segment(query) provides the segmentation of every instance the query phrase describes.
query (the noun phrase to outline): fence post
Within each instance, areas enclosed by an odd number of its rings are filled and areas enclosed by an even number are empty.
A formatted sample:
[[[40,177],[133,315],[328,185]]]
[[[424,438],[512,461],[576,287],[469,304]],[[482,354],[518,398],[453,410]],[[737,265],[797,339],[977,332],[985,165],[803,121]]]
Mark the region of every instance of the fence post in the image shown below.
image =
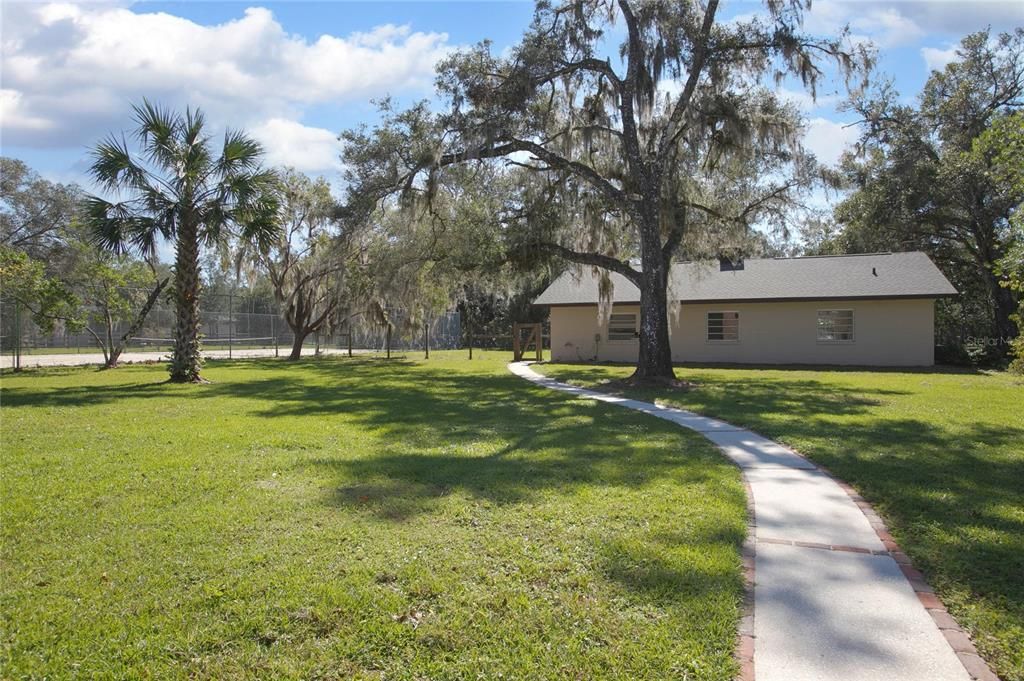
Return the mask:
[[[391,355],[391,341],[392,329],[390,321],[387,326],[386,333],[386,359],[390,359]]]
[[[469,358],[471,361],[473,358],[473,329],[471,323],[467,326],[468,336]]]
[[[15,337],[13,363],[13,367],[15,371],[21,371],[21,338],[22,334],[21,323],[21,308],[20,303],[16,299],[15,304]]]
[[[271,328],[274,344],[275,354],[275,358],[279,358],[279,344],[278,337],[276,331],[276,314],[271,317]]]
[[[349,330],[347,335],[348,355],[350,359],[353,355],[353,348],[352,333],[351,326],[349,326]]]
[[[228,322],[229,328],[229,359],[233,359],[233,288],[229,293],[229,318]]]
[[[425,359],[429,359],[430,355],[429,346],[429,319],[425,318],[424,329]]]

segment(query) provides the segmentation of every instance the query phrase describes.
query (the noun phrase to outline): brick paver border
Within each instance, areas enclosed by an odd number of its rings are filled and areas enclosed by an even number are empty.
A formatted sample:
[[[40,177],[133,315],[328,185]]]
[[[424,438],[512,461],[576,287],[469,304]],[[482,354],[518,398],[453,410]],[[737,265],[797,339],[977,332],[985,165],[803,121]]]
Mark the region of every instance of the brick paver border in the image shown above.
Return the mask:
[[[989,665],[978,653],[968,633],[960,627],[956,620],[948,611],[920,571],[914,568],[910,559],[893,538],[883,520],[872,507],[852,486],[837,478],[829,471],[820,465],[815,464],[821,472],[830,477],[850,498],[858,507],[867,519],[874,531],[909,582],[918,598],[966,670],[969,676],[976,681],[1001,681]]]
[[[742,602],[740,624],[739,624],[735,654],[739,667],[738,681],[755,681],[754,653],[755,641],[754,619],[755,615],[756,555],[756,514],[752,489],[750,484],[744,476],[743,480],[745,488],[747,512],[747,535],[742,546],[741,552],[744,578],[744,597]]]
[[[978,653],[969,635],[948,611],[920,571],[914,568],[910,559],[891,535],[883,520],[866,500],[850,485],[836,477],[821,465],[814,463],[815,468],[836,483],[861,511],[886,549],[876,550],[858,547],[762,537],[756,538],[756,516],[751,485],[744,479],[748,502],[748,536],[742,551],[746,589],[735,655],[741,666],[736,681],[755,681],[754,652],[756,641],[754,634],[754,605],[756,544],[761,543],[843,552],[891,556],[907,579],[918,598],[973,681],[1001,681]],[[804,459],[808,458],[789,448]]]

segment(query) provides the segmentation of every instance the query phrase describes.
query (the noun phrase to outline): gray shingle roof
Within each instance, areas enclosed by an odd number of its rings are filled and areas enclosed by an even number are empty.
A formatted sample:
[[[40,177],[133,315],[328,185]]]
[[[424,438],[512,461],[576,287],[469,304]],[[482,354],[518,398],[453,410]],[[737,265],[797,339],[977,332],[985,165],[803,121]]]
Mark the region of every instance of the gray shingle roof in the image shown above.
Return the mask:
[[[956,296],[956,290],[928,257],[921,252],[858,255],[745,260],[743,270],[721,272],[718,263],[681,263],[672,265],[669,289],[669,299],[692,302],[845,299],[926,297]],[[579,273],[569,271],[560,276],[533,303],[538,305],[565,305],[596,304],[598,300],[598,278],[588,266]],[[620,275],[612,273],[611,278],[614,286],[613,301],[619,303],[638,303],[639,294],[637,287]]]

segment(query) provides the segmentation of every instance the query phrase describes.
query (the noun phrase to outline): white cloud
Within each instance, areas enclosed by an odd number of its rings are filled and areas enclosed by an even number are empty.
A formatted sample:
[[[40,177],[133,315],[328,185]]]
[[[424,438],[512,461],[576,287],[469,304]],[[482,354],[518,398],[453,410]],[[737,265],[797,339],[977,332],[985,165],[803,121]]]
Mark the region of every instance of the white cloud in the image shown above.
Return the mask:
[[[813,33],[834,34],[845,26],[849,26],[853,42],[871,41],[880,48],[889,48],[914,44],[932,32],[960,35],[990,27],[996,32],[1010,30],[1024,22],[1024,3],[1005,0],[976,0],[968,2],[953,0],[891,0],[884,2],[869,0],[820,0],[813,3],[805,18],[805,26]]]
[[[274,166],[290,166],[302,172],[313,174],[321,174],[339,170],[341,166],[340,160],[341,144],[336,134],[326,129],[307,126],[295,121],[282,118],[271,118],[263,123],[250,128],[249,132],[265,146],[267,163]]]
[[[20,92],[10,89],[0,89],[0,126],[35,131],[45,131],[51,128],[50,121],[27,113],[23,104],[23,97]]]
[[[434,64],[450,50],[445,33],[414,32],[407,26],[382,25],[370,31],[342,37],[324,34],[313,40],[289,34],[266,8],[248,8],[240,18],[209,27],[167,13],[139,13],[112,5],[56,3],[41,5],[20,4],[9,18],[5,7],[2,65],[5,143],[29,147],[86,145],[112,128],[112,122],[125,123],[127,105],[145,96],[177,108],[187,104],[203,107],[212,121],[245,127],[274,119],[297,118],[305,107],[325,102],[338,103],[410,91],[425,91],[432,82]]]
[[[775,95],[785,102],[794,104],[803,111],[811,111],[820,108],[830,108],[834,106],[843,99],[840,95],[833,93],[826,94],[818,93],[817,98],[813,97],[809,91],[803,90],[796,90],[778,86],[775,90]]]
[[[925,31],[910,18],[903,14],[899,3],[882,5],[873,3],[855,2],[843,2],[835,0],[824,0],[814,3],[805,18],[805,26],[813,33],[834,35],[848,25],[851,33],[851,42],[858,43],[869,41],[880,47],[892,47],[913,43],[924,36]]]
[[[929,71],[937,70],[941,71],[950,63],[957,59],[957,51],[955,47],[946,50],[929,47],[923,47],[920,51],[923,58]]]
[[[1013,0],[903,0],[905,1],[888,2],[888,6],[896,7],[900,13],[927,31],[951,33],[957,36],[991,27],[994,32],[1008,31],[1024,23],[1024,4]]]
[[[818,117],[809,120],[804,140],[804,144],[808,150],[812,152],[820,162],[830,165],[835,165],[843,153],[858,139],[859,131],[856,126],[850,126],[823,118]]]

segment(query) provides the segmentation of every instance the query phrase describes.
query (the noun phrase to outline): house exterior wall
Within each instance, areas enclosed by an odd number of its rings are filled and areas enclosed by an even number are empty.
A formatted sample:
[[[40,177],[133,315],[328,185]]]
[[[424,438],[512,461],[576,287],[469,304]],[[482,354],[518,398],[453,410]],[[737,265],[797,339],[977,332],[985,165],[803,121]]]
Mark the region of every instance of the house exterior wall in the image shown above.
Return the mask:
[[[931,366],[934,362],[934,299],[895,299],[891,300],[849,300],[743,303],[682,304],[669,316],[673,361],[705,363],[864,365],[869,366]],[[633,362],[637,358],[637,341],[607,341],[607,325],[599,325],[596,306],[551,307],[551,348],[554,361],[597,361]],[[817,340],[817,311],[847,309],[854,313],[854,341],[826,342]],[[739,312],[739,341],[706,341],[706,313],[718,311]],[[613,312],[639,312],[638,305],[617,306]],[[601,342],[594,342],[598,333]]]
[[[556,361],[570,362],[593,361],[616,362],[635,362],[638,356],[639,340],[625,341],[607,341],[608,322],[599,323],[597,305],[592,306],[552,306],[550,310],[550,336],[552,358]],[[639,319],[639,305],[614,305],[612,313],[635,313]]]

